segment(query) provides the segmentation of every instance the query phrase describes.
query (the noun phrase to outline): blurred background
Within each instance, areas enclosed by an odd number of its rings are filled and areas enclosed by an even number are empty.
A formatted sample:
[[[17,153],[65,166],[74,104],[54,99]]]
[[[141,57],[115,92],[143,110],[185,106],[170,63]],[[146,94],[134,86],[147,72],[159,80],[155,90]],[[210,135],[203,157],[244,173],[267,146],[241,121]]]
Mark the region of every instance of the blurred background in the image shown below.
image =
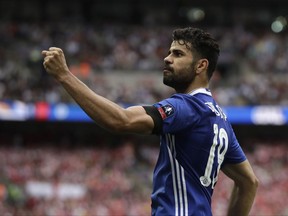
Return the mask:
[[[246,0],[234,2],[227,0],[212,1],[204,0],[153,1],[149,0],[72,0],[68,1],[60,0],[41,1],[33,0],[0,0],[0,201],[0,211],[2,216],[39,216],[70,216],[150,215],[150,199],[153,169],[158,155],[159,139],[154,136],[122,135],[111,134],[94,124],[54,80],[46,74],[42,66],[41,50],[57,45],[63,49],[72,72],[96,92],[116,102],[124,107],[137,104],[151,104],[171,95],[173,91],[162,84],[162,74],[163,60],[171,43],[171,33],[174,28],[188,26],[199,27],[209,31],[220,42],[221,52],[218,66],[210,86],[214,96],[226,113],[232,124],[236,134],[251,163],[261,183],[251,215],[260,216],[278,216],[288,215],[287,199],[288,195],[288,56],[288,33],[287,28],[288,2],[283,0]],[[214,216],[224,216],[232,183],[221,175],[215,190],[212,204]]]

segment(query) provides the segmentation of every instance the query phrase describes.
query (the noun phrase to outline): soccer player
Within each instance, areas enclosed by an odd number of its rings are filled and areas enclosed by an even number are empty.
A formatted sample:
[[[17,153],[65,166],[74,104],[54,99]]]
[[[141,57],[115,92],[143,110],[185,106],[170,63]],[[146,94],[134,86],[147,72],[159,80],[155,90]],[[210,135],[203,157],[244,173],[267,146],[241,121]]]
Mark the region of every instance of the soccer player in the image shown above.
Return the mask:
[[[43,65],[48,73],[55,77],[66,90],[91,118],[102,127],[113,132],[122,133],[159,134],[161,141],[159,156],[154,172],[153,180],[152,205],[152,215],[184,215],[207,216],[212,215],[211,204],[211,197],[221,169],[235,183],[231,195],[227,215],[242,216],[248,215],[255,197],[258,185],[258,180],[236,138],[232,128],[225,114],[213,98],[209,88],[209,81],[215,69],[220,50],[217,43],[210,34],[200,29],[188,27],[174,30],[172,36],[172,42],[167,56],[164,60],[163,75],[163,83],[175,89],[176,93],[169,98],[149,106],[132,106],[125,109],[92,91],[69,71],[63,51],[59,48],[53,47],[43,51],[44,61]]]

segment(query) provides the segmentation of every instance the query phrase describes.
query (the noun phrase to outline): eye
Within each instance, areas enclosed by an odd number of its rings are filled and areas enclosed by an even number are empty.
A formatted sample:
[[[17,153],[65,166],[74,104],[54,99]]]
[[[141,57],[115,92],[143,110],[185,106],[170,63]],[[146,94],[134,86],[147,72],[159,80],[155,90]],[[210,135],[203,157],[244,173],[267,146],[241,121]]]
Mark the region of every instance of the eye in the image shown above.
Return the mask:
[[[175,51],[174,54],[175,56],[179,57],[183,56],[183,53],[179,51]]]

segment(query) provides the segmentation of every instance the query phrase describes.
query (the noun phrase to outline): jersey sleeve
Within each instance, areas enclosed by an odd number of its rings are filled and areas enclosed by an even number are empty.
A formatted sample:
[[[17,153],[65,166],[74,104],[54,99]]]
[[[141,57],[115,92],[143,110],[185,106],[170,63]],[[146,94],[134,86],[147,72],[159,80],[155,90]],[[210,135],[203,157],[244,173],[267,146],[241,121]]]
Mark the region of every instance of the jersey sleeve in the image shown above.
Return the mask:
[[[143,106],[143,107],[148,115],[150,115],[153,120],[154,124],[154,128],[153,129],[152,134],[161,134],[162,129],[163,125],[163,121],[161,116],[158,110],[155,106]]]
[[[247,159],[244,152],[243,151],[233,131],[233,129],[231,129],[232,133],[232,138],[230,146],[227,151],[225,159],[223,163],[223,165],[228,164],[233,164],[240,163],[246,160]]]
[[[198,113],[196,108],[197,104],[192,102],[185,99],[185,96],[177,95],[172,96],[172,97],[159,102],[153,105],[158,111],[159,114],[162,121],[162,133],[175,133],[178,131],[182,130],[189,125],[194,124],[200,120],[200,116]]]

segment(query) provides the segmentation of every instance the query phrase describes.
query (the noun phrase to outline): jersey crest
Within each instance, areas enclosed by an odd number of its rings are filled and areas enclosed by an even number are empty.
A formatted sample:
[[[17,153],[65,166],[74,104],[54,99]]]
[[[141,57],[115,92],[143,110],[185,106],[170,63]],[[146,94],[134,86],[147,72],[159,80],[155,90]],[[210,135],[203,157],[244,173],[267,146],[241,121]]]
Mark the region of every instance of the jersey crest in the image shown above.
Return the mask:
[[[172,105],[167,104],[167,105],[159,107],[158,110],[163,120],[170,116],[174,114],[174,109]]]

